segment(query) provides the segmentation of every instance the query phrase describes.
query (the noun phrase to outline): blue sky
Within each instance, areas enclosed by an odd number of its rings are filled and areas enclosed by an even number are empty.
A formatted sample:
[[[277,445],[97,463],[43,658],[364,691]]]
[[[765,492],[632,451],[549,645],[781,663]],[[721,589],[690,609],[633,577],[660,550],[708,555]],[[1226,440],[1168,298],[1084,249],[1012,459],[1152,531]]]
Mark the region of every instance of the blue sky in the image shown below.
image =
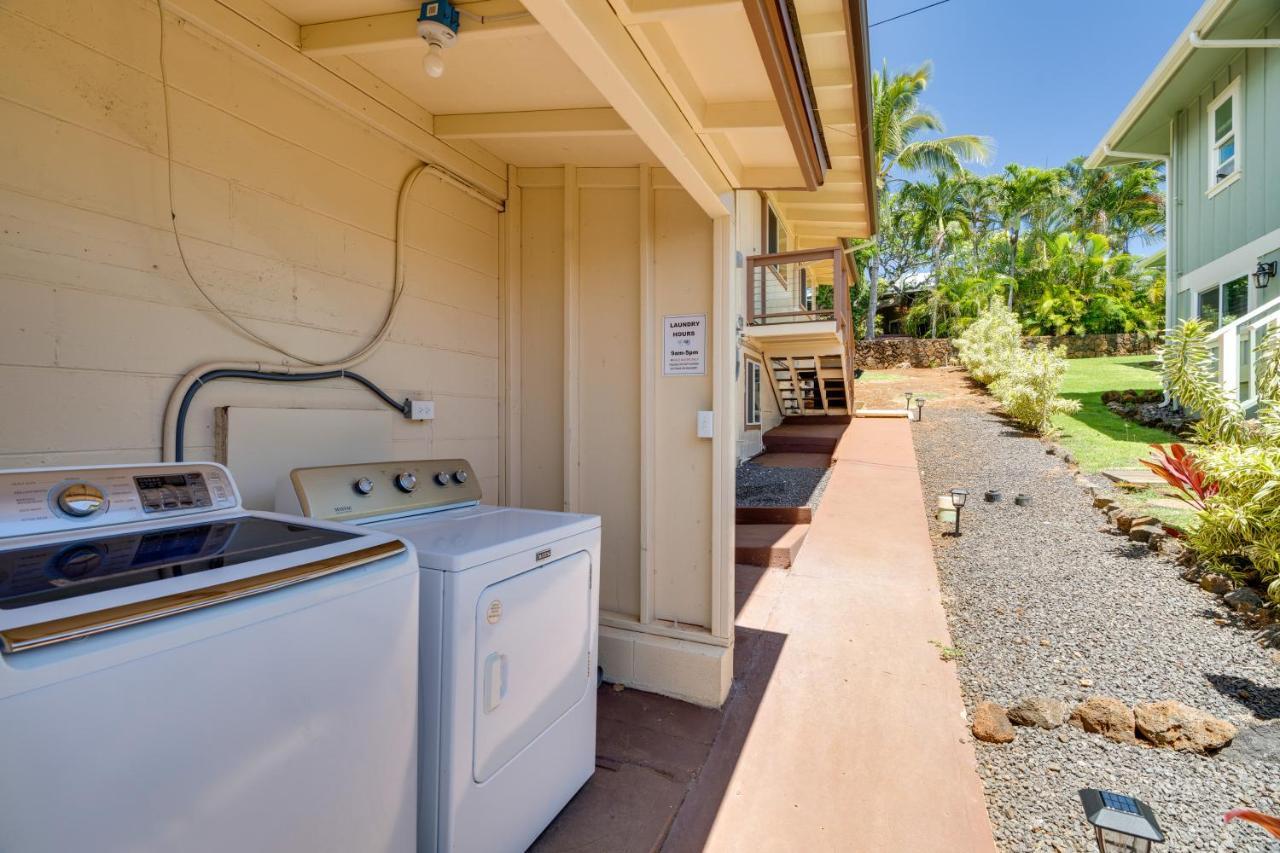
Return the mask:
[[[1013,162],[1039,166],[1057,166],[1077,155],[1088,154],[1190,20],[1203,0],[951,0],[943,5],[871,29],[871,63],[877,70],[886,59],[891,72],[933,60],[934,80],[922,101],[940,114],[949,132],[984,134],[996,139],[996,159],[985,171]],[[868,0],[871,23],[926,4],[932,0]]]

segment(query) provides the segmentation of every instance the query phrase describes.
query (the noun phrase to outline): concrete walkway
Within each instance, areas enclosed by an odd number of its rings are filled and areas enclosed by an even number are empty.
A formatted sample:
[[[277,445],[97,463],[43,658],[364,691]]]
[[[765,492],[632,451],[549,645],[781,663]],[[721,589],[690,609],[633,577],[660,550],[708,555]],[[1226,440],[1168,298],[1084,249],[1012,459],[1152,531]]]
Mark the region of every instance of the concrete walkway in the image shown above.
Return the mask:
[[[848,427],[836,452],[832,479],[814,519],[806,546],[790,570],[739,567],[734,691],[722,711],[699,709],[636,691],[602,694],[599,771],[536,844],[538,850],[811,851],[982,853],[995,849],[952,663],[942,662],[938,647],[950,645],[926,524],[908,421],[859,418]]]
[[[666,850],[990,851],[994,846],[953,664],[941,661],[938,646],[950,645],[926,523],[908,421],[858,418],[850,425],[837,449],[833,475],[802,552],[788,572],[766,572],[745,598],[738,625],[762,633],[754,642],[777,646],[777,653],[759,654],[771,672],[749,672],[745,685],[749,700],[732,706],[702,774],[679,811]]]

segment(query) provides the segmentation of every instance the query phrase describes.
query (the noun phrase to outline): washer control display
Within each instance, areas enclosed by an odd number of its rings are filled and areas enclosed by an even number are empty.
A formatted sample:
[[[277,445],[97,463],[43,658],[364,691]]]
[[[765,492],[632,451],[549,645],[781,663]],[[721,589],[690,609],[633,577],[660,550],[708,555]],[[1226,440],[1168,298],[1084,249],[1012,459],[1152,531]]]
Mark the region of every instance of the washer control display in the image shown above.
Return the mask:
[[[182,509],[203,508],[212,507],[212,501],[202,473],[196,472],[179,473],[143,476],[135,476],[134,480],[144,512],[149,513],[171,511]]]

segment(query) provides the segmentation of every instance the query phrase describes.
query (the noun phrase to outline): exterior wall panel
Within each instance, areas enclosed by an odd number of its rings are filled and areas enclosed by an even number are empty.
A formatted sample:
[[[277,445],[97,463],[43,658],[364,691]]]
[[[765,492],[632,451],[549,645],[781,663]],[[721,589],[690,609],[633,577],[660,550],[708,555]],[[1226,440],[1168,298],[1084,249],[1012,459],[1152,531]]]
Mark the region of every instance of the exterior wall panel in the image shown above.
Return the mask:
[[[170,228],[163,100],[158,61],[159,18],[154,3],[114,3],[110,16],[85,16],[75,3],[12,2],[0,13],[0,255],[2,322],[19,330],[0,349],[0,378],[8,403],[0,413],[0,466],[154,461],[160,457],[160,422],[168,393],[183,372],[209,359],[280,361],[282,357],[240,335],[209,306],[183,271]],[[191,25],[167,16],[165,48],[172,118],[173,192],[184,249],[195,276],[219,305],[268,339],[316,359],[340,359],[361,346],[378,327],[391,298],[398,185],[418,160],[404,147],[309,95],[254,59]],[[487,498],[498,499],[498,213],[428,174],[419,180],[410,204],[405,296],[389,340],[360,370],[394,395],[436,399],[436,422],[395,424],[395,448],[401,457],[466,455],[476,463]],[[203,391],[192,410],[187,433],[187,458],[213,458],[213,408],[228,405],[376,409],[380,403],[345,381],[293,384],[221,381]]]

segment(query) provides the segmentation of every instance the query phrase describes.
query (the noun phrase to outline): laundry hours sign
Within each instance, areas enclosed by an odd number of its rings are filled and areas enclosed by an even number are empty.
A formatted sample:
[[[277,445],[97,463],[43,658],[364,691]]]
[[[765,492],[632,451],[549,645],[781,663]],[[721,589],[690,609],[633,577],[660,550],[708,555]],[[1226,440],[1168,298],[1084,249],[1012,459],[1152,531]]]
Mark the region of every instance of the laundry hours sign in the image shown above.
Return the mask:
[[[664,376],[701,376],[706,374],[706,314],[694,315],[668,315],[664,317]]]

